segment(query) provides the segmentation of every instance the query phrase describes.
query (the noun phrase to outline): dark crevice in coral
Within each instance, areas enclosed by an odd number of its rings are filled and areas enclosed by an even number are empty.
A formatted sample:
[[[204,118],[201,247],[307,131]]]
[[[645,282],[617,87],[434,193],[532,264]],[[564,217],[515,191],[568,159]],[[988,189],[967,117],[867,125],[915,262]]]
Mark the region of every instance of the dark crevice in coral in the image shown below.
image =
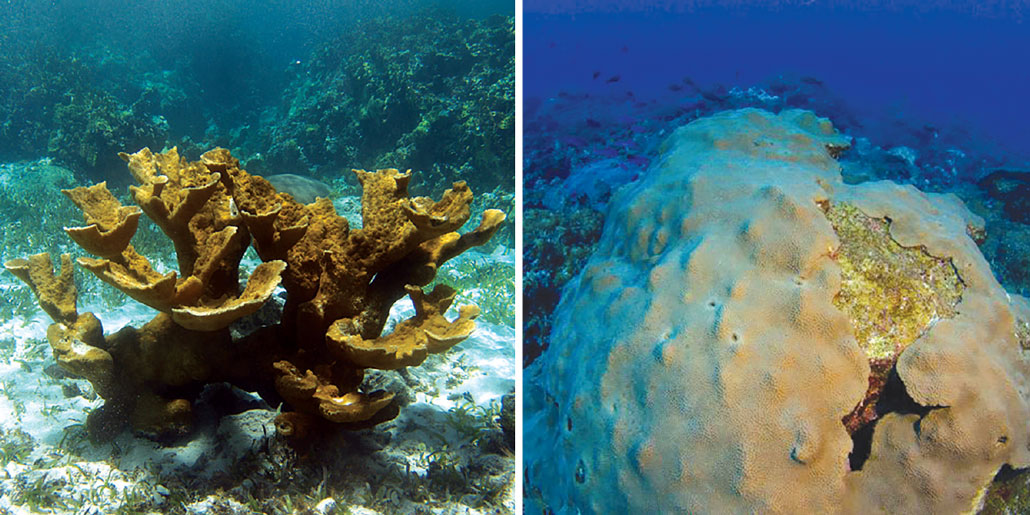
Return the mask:
[[[916,414],[921,417],[927,415],[930,411],[940,407],[932,406],[924,406],[915,401],[908,393],[895,367],[891,371],[876,408],[878,417],[882,417],[888,413],[911,414]]]
[[[872,437],[876,423],[876,419],[860,428],[851,435],[853,442],[853,446],[851,451],[848,456],[850,468],[853,471],[861,470],[864,463],[868,458],[871,450]]]
[[[872,440],[876,422],[888,413],[911,414],[918,414],[921,418],[937,407],[927,407],[919,404],[909,395],[894,366],[890,371],[875,407],[876,418],[860,427],[852,433],[853,446],[848,458],[851,470],[854,471],[861,470],[871,451]]]
[[[1008,464],[1004,464],[998,471],[993,480],[995,482],[1003,482],[1025,475],[1030,472],[1030,468],[1014,468]]]
[[[1027,513],[1030,506],[1030,468],[1014,468],[1006,463],[999,469],[984,495],[978,513],[986,515],[1014,513]]]

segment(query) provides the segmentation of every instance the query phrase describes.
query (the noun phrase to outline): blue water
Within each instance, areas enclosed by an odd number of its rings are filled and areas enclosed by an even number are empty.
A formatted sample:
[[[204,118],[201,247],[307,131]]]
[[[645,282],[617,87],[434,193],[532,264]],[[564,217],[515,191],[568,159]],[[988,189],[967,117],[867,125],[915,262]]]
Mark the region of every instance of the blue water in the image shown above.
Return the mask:
[[[525,97],[553,97],[560,91],[598,93],[633,91],[637,98],[669,98],[668,86],[688,76],[704,88],[716,85],[749,87],[781,74],[813,78],[821,82],[859,116],[871,136],[887,143],[900,137],[891,130],[898,117],[943,129],[958,128],[970,134],[971,143],[1012,160],[1030,160],[1026,135],[1030,133],[1030,68],[1020,63],[1030,62],[1030,28],[1021,18],[1017,3],[1006,8],[968,4],[893,3],[901,8],[784,6],[774,9],[733,2],[737,7],[725,8],[706,3],[690,11],[674,12],[640,7],[631,2],[544,2],[528,0],[525,4]]]

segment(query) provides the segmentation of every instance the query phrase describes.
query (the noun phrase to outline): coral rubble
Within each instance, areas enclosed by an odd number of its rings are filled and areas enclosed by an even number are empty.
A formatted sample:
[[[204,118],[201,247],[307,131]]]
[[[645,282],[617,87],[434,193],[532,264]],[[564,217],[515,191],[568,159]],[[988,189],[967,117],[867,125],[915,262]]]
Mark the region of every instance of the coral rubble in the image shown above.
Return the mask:
[[[86,226],[65,229],[74,241],[95,257],[79,257],[77,263],[130,297],[160,312],[141,328],[126,327],[105,337],[101,323],[92,313],[77,313],[71,258],[62,254],[60,273],[55,273],[48,253],[10,261],[5,266],[32,288],[53,323],[47,337],[62,368],[87,378],[106,404],[90,414],[86,424],[94,437],[110,436],[128,423],[135,429],[163,439],[188,433],[192,422],[192,402],[205,384],[224,381],[260,393],[271,401],[284,400],[289,410],[276,421],[279,428],[293,437],[327,421],[357,427],[385,421],[398,413],[391,392],[364,392],[361,387],[365,368],[394,368],[417,365],[430,353],[444,352],[471,334],[478,308],[465,305],[454,322],[443,317],[456,291],[440,284],[427,294],[422,291],[445,261],[488,240],[505,219],[501,212],[487,209],[478,228],[462,235],[454,232],[469,219],[472,194],[464,182],[456,182],[438,201],[406,194],[410,174],[391,169],[374,172],[355,171],[363,187],[363,228],[353,230],[324,197],[304,206],[260,177],[249,175],[224,148],[207,152],[196,162],[185,162],[174,149],[156,155],[146,148],[134,154],[120,154],[139,185],[130,187],[136,206],[124,206],[103,184],[63,191],[83,211]],[[179,271],[160,272],[129,243],[143,214],[152,219],[173,243]],[[230,324],[257,311],[281,284],[287,295],[281,321],[234,339]],[[400,323],[392,334],[381,336],[390,307],[407,293],[416,304],[416,317]],[[240,261],[251,244],[264,262],[251,271],[243,288],[240,284]]]
[[[682,127],[667,139],[647,175],[614,194],[600,242],[581,273],[568,284],[556,312],[548,350],[527,369],[525,406],[526,492],[530,511],[595,513],[647,511],[677,512],[850,513],[953,513],[975,510],[999,470],[1030,467],[1028,322],[1030,302],[1001,288],[974,240],[984,226],[954,195],[928,194],[886,181],[850,185],[843,182],[837,157],[850,143],[826,121],[807,111],[787,110],[778,114],[748,108],[704,118]]]

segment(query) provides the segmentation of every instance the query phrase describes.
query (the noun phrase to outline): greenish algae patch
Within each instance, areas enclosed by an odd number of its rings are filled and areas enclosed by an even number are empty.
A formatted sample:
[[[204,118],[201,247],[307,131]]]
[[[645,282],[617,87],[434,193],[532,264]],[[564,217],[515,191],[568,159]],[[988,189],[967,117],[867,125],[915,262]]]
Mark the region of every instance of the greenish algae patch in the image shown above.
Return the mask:
[[[953,317],[964,286],[951,260],[930,255],[924,247],[903,247],[890,236],[890,219],[867,216],[849,202],[820,203],[841,243],[833,255],[841,270],[841,288],[833,300],[834,305],[849,316],[858,343],[865,352],[871,366],[867,391],[861,402],[841,421],[851,434],[877,418],[876,405],[900,353],[940,319]]]
[[[1024,470],[1020,472],[1011,471],[1002,478],[997,478],[990,484],[984,497],[982,505],[977,513],[984,515],[998,515],[1026,513],[1030,512],[1030,473]]]
[[[823,203],[823,210],[842,243],[833,255],[841,269],[841,288],[833,303],[850,317],[855,330],[855,337],[870,359],[893,358],[940,319],[953,317],[956,313],[955,307],[960,301],[964,285],[950,259],[931,256],[923,246],[909,248],[901,246],[890,236],[890,219],[869,217],[849,203]]]
[[[1022,350],[1026,351],[1030,349],[1030,322],[1022,319],[1017,319],[1016,324],[1016,336]]]

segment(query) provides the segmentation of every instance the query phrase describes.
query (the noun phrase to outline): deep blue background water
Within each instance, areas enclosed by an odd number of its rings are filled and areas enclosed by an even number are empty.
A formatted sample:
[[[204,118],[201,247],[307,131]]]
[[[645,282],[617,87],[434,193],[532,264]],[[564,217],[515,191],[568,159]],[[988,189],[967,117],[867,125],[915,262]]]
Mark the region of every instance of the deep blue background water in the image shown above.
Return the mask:
[[[780,74],[818,79],[861,118],[867,136],[887,145],[899,118],[913,124],[958,129],[969,134],[968,146],[1018,164],[1030,159],[1030,22],[1022,21],[1022,3],[972,3],[892,2],[893,7],[866,2],[857,7],[837,3],[830,7],[786,5],[775,8],[750,6],[742,2],[722,2],[734,7],[720,7],[716,1],[686,9],[654,9],[640,6],[648,2],[524,1],[524,92],[529,106],[534,98],[549,98],[561,92],[609,93],[630,90],[639,98],[674,100],[668,85],[688,76],[704,88],[718,84],[747,88]]]

